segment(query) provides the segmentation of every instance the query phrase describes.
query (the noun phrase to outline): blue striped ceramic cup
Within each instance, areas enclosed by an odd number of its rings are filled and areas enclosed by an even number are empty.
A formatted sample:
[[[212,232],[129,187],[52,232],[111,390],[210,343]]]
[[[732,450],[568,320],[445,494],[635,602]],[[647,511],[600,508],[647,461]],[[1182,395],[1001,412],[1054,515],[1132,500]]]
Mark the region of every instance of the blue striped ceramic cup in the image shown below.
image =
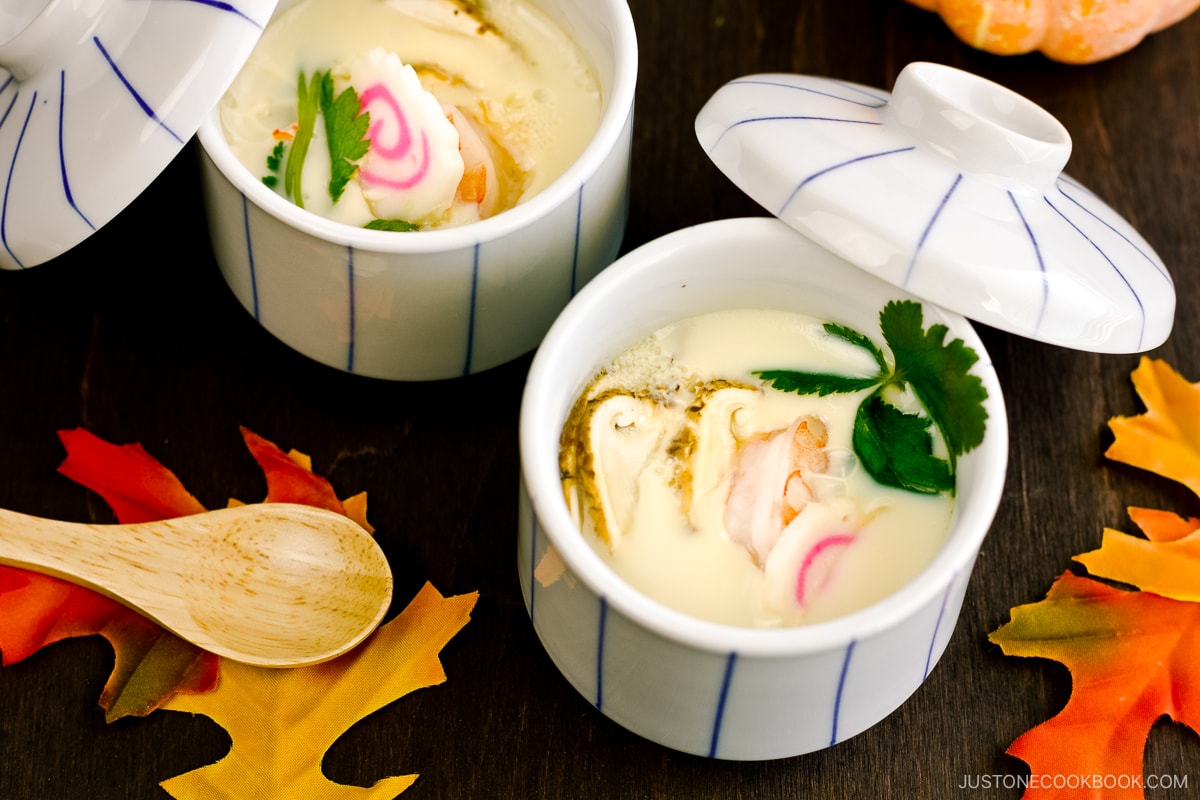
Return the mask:
[[[964,318],[925,303],[924,321],[943,324],[981,356],[974,369],[988,392],[985,442],[959,460],[955,505],[947,540],[929,565],[899,591],[862,610],[828,622],[783,629],[762,630],[721,625],[693,618],[653,601],[620,579],[581,536],[565,503],[559,469],[559,435],[570,408],[598,369],[615,355],[666,324],[688,316],[728,308],[770,308],[796,311],[866,331],[877,330],[879,310],[889,301],[916,298],[842,260],[773,218],[718,221],[670,234],[624,256],[579,293],[551,328],[531,365],[520,414],[521,477],[518,558],[521,585],[534,630],[562,674],[598,711],[643,737],[684,752],[723,759],[754,760],[787,757],[829,747],[874,725],[902,704],[931,673],[954,631],[972,568],[1000,501],[1007,463],[1007,420],[996,373],[978,336]],[[549,553],[561,562],[562,570],[550,581],[537,568]]]
[[[456,228],[400,234],[354,228],[307,213],[269,189],[237,160],[223,137],[215,111],[199,129],[207,214],[215,257],[235,296],[265,329],[292,348],[320,362],[351,373],[392,380],[436,380],[476,373],[519,357],[535,348],[555,317],[577,290],[615,259],[624,234],[637,49],[632,18],[625,0],[530,0],[570,35],[596,70],[604,105],[600,125],[581,156],[555,182],[519,205],[480,222]]]

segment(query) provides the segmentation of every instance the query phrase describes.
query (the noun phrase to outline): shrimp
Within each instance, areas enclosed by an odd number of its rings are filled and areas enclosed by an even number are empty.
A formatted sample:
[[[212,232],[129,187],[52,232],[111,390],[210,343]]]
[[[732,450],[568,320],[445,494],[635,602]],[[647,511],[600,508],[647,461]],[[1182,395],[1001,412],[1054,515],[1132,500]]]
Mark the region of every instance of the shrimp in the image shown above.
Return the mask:
[[[459,133],[459,150],[463,163],[463,176],[458,186],[457,201],[477,206],[479,219],[488,218],[494,211],[499,193],[499,182],[493,158],[483,138],[466,114],[456,106],[443,106],[443,112]]]
[[[828,469],[829,457],[825,449],[828,439],[825,426],[817,417],[807,416],[796,419],[789,427],[752,438],[740,447],[731,481],[724,517],[725,527],[730,536],[749,551],[757,564],[764,565],[783,531],[815,496],[809,481],[813,474],[823,473]]]

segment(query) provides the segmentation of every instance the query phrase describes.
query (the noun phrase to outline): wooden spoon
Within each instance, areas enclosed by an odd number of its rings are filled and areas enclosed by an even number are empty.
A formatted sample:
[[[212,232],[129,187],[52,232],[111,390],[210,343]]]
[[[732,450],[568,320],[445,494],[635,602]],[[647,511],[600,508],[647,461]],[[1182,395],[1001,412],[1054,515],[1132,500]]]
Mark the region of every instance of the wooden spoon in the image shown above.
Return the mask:
[[[96,590],[136,610],[195,645],[231,659],[265,667],[290,667],[327,661],[353,648],[375,629],[390,605],[393,578],[386,557],[370,534],[352,520],[333,512],[299,504],[261,503],[146,523],[114,525],[60,522],[0,509],[0,563],[46,573]]]

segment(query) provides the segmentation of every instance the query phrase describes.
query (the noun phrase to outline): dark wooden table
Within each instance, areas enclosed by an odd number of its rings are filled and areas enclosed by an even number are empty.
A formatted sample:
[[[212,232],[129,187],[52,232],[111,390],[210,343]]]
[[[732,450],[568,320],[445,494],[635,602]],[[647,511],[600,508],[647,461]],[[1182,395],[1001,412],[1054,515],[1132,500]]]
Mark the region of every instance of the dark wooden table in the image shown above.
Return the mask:
[[[1106,525],[1132,531],[1124,510],[1131,503],[1198,515],[1200,502],[1180,486],[1104,459],[1108,417],[1142,410],[1128,378],[1139,357],[1077,353],[981,328],[1006,393],[1013,440],[1006,495],[976,568],[957,629],[946,655],[911,701],[876,727],[825,752],[767,763],[725,763],[676,754],[626,733],[602,716],[560,678],[531,631],[516,580],[517,411],[529,356],[477,377],[429,384],[385,383],[342,374],[297,355],[258,328],[225,287],[207,245],[193,142],[140,199],[74,251],[27,272],[0,274],[0,506],[63,519],[111,521],[101,500],[54,472],[63,455],[55,430],[83,426],[111,442],[140,442],[209,506],[262,497],[266,485],[237,433],[242,424],[282,446],[307,452],[342,495],[367,490],[371,518],[396,570],[398,600],[406,602],[427,578],[444,593],[481,592],[473,619],[442,653],[449,681],[404,698],[357,725],[329,751],[325,771],[337,782],[366,785],[386,775],[420,773],[406,798],[588,798],[875,798],[1018,797],[1019,790],[959,790],[965,779],[1026,771],[1003,751],[1016,736],[1055,713],[1069,697],[1069,675],[1055,663],[1004,657],[986,638],[1017,604],[1039,600],[1074,554],[1096,547]],[[1042,104],[1072,131],[1075,149],[1067,169],[1134,223],[1174,272],[1179,304],[1172,338],[1156,352],[1191,380],[1200,380],[1200,328],[1191,311],[1200,303],[1200,14],[1150,38],[1126,55],[1092,66],[1064,66],[1035,55],[999,58],[963,46],[935,16],[897,0],[632,0],[642,50],[627,249],[690,223],[764,212],[733,190],[693,140],[692,119],[706,98],[726,80],[756,71],[810,72],[887,88],[910,60],[939,60],[995,79]],[[167,798],[158,782],[223,757],[229,739],[208,719],[166,712],[106,725],[96,702],[113,658],[105,640],[93,637],[57,644],[0,673],[0,799]],[[1200,741],[1186,728],[1162,721],[1149,736],[1146,771],[1188,776],[1189,785],[1158,797],[1200,796]]]

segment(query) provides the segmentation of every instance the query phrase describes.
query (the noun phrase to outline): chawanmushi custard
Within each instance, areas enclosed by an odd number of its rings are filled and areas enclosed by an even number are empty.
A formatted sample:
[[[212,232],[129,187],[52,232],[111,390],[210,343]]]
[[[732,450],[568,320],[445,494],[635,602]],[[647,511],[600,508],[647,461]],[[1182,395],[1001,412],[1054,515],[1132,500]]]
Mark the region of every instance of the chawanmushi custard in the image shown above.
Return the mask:
[[[581,154],[600,122],[601,92],[590,65],[567,35],[527,0],[301,0],[274,18],[218,108],[222,130],[236,157],[266,184],[302,208],[339,222],[383,230],[410,231],[461,225],[488,218],[535,195],[562,174]]]
[[[745,309],[716,312],[685,319],[661,329],[617,357],[596,375],[574,405],[561,435],[560,468],[566,501],[587,540],[616,573],[647,596],[698,618],[732,625],[767,628],[799,625],[838,617],[869,605],[904,586],[934,557],[946,538],[952,512],[957,458],[982,442],[986,420],[983,382],[968,372],[978,356],[960,340],[945,342],[945,326],[924,328],[920,304],[895,301],[881,310],[880,330],[890,356],[870,337],[846,327],[792,312]]]

